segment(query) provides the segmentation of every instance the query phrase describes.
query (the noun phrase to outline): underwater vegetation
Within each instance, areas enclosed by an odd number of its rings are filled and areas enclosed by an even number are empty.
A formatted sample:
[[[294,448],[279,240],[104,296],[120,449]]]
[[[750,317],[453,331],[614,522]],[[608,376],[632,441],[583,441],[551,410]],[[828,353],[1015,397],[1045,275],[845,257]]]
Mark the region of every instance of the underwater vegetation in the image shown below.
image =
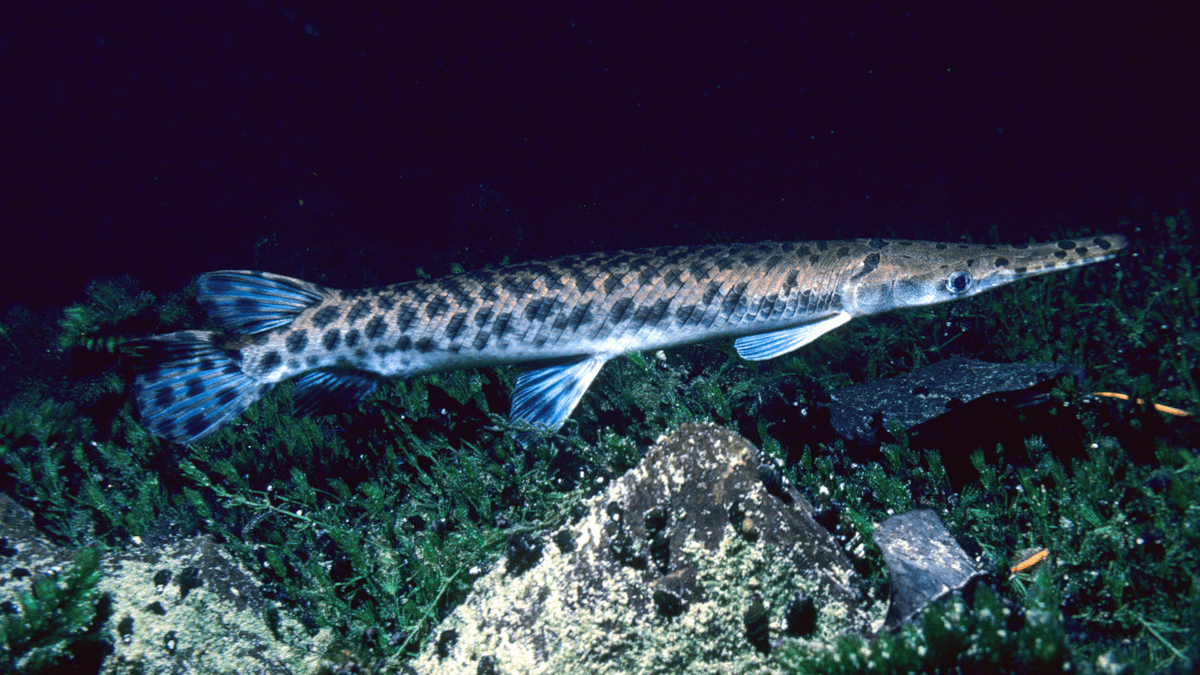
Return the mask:
[[[81,551],[69,569],[59,577],[43,574],[34,579],[29,591],[20,595],[19,607],[12,607],[0,620],[0,669],[4,672],[46,672],[55,667],[64,672],[65,662],[72,660],[94,660],[100,638],[99,627],[108,619],[106,598],[95,589],[102,576],[97,548],[88,548]]]
[[[206,325],[191,289],[155,299],[129,278],[93,282],[79,303],[52,315],[11,308],[0,323],[0,490],[34,512],[37,526],[58,543],[85,550],[55,583],[36,584],[27,604],[0,608],[0,666],[33,671],[99,639],[95,623],[107,620],[93,590],[98,573],[91,551],[202,534],[211,535],[257,576],[267,598],[314,633],[325,630],[337,636],[327,662],[354,661],[367,670],[389,671],[438,636],[437,624],[470,592],[472,581],[536,533],[552,533],[576,513],[580,502],[637,463],[648,444],[685,422],[710,421],[734,429],[778,458],[786,478],[813,502],[819,521],[835,534],[871,585],[886,586],[886,568],[872,540],[873,526],[893,513],[932,507],[980,566],[995,573],[967,596],[947,599],[901,630],[872,640],[850,636],[820,654],[787,647],[771,652],[782,672],[858,672],[869,663],[880,672],[1064,672],[1192,672],[1200,657],[1200,464],[1198,422],[1157,412],[1151,402],[1200,412],[1200,335],[1197,231],[1188,213],[1121,225],[1133,243],[1118,262],[1036,279],[948,305],[896,312],[851,324],[788,357],[761,363],[742,362],[729,344],[717,343],[618,358],[606,366],[560,435],[522,450],[505,431],[515,369],[470,370],[394,382],[348,413],[300,420],[291,416],[290,386],[281,386],[228,428],[186,448],[151,436],[137,422],[129,395],[131,354],[121,348],[123,339]],[[971,456],[980,479],[953,491],[937,451],[911,449],[903,430],[892,430],[896,442],[870,447],[840,441],[821,420],[827,391],[912,371],[953,355],[997,362],[1050,361],[1083,365],[1089,380],[1061,383],[1053,393],[1084,424],[1083,455],[1072,457],[1047,436]],[[1033,549],[1048,556],[1025,571],[1009,571]],[[1092,397],[1094,390],[1127,393],[1131,401]]]

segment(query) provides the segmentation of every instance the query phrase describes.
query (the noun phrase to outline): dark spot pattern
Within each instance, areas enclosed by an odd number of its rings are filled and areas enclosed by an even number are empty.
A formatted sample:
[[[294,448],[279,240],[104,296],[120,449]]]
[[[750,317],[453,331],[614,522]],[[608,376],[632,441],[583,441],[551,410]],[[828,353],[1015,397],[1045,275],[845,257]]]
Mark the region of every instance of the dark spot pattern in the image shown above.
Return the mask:
[[[879,238],[872,238],[868,243],[869,248],[881,249],[887,246],[888,242],[883,239]]]
[[[422,353],[427,353],[433,350],[436,346],[434,341],[427,336],[416,341],[415,346],[417,350]]]
[[[288,336],[285,341],[285,348],[288,353],[295,354],[304,350],[307,345],[308,340],[307,335],[307,331],[303,329],[297,329]]]
[[[1101,249],[1106,251],[1110,249],[1112,245],[1108,240],[1101,238],[1093,238],[1093,243]]]
[[[345,342],[346,346],[353,349],[357,346],[360,335],[358,330],[354,329],[348,331],[345,337]]]
[[[1002,257],[998,257],[995,261],[995,267],[1005,267],[1009,265],[1010,261],[1006,258]]]
[[[365,300],[360,300],[353,305],[346,317],[346,322],[351,325],[355,324],[358,321],[370,311],[370,303]]]
[[[461,276],[447,278],[443,280],[443,288],[452,295],[454,299],[459,305],[468,306],[472,301],[473,295],[468,287],[465,283],[465,277]]]
[[[1057,258],[1062,259],[1067,257],[1067,251],[1060,249],[1054,252],[1054,256]]]
[[[376,298],[374,306],[376,311],[381,314],[385,314],[391,311],[397,301],[394,293],[389,292],[380,295]]]
[[[207,429],[209,425],[202,413],[196,413],[187,419],[184,425],[184,430],[188,436],[197,436]]]
[[[410,349],[412,345],[412,341],[410,337],[406,335],[401,335],[398,339],[395,345],[395,349],[398,351],[406,351]]]
[[[1086,256],[1088,253],[1088,248],[1082,246],[1075,249],[1076,253],[1081,256]]]
[[[1076,246],[1075,242],[1069,240],[1066,240],[1058,242],[1058,246],[1060,249],[1069,250],[1075,248]]]
[[[692,316],[695,312],[697,306],[693,304],[679,308],[676,312],[676,323],[681,326],[688,325],[692,320]],[[696,315],[696,320],[699,320],[700,315]]]
[[[448,300],[444,297],[439,295],[430,300],[425,309],[425,313],[428,318],[432,319],[441,314],[444,310],[448,308],[449,304]]]
[[[721,284],[719,281],[714,281],[709,283],[705,291],[701,301],[701,304],[708,306],[720,292]]]
[[[279,367],[282,363],[282,358],[277,351],[269,351],[264,356],[261,362],[261,366],[264,373],[270,373]]]
[[[839,258],[845,258],[850,256],[850,251],[849,247],[842,246],[837,250],[836,255]]]
[[[608,319],[611,324],[618,324],[623,320],[632,301],[632,298],[622,298],[616,301],[610,311]]]
[[[511,322],[512,317],[511,313],[507,312],[498,316],[495,324],[492,329],[492,334],[498,339],[502,339],[508,332],[508,328]]]
[[[654,322],[650,320],[655,310],[655,305],[650,305],[644,304],[636,307],[633,313],[633,318],[631,322],[631,328],[635,329],[640,328],[645,325],[648,321],[653,325]]]
[[[446,328],[446,337],[451,341],[455,341],[463,329],[466,318],[466,312],[461,312],[451,317]]]
[[[341,331],[337,328],[332,328],[324,336],[323,345],[327,351],[332,351],[338,346],[341,336]]]
[[[863,267],[861,271],[853,275],[851,279],[859,279],[869,274],[877,268],[881,260],[881,255],[877,252],[873,252],[866,257],[863,261]]]
[[[592,290],[592,286],[596,278],[596,276],[591,269],[580,268],[576,268],[567,271],[579,292],[586,293]]]
[[[313,325],[319,329],[323,329],[335,320],[340,313],[340,307],[335,305],[331,305],[322,308],[314,313],[312,320]]]
[[[742,302],[745,291],[748,285],[745,281],[735,286],[723,299],[722,310],[723,314],[732,314],[737,307]]]
[[[578,329],[580,327],[592,323],[592,315],[590,309],[592,303],[588,302],[573,309],[570,313],[568,322],[566,327],[572,330]]]
[[[529,301],[524,311],[524,315],[526,319],[532,321],[537,317],[545,302],[546,303],[551,301],[546,298],[534,298]]]
[[[614,272],[615,273],[609,273],[605,279],[603,285],[606,295],[611,295],[620,284],[623,276]]]
[[[369,340],[376,340],[386,329],[386,324],[384,316],[376,316],[369,321],[366,326],[364,332],[365,337]]]
[[[484,306],[479,310],[474,317],[474,321],[477,326],[482,326],[488,322],[493,313],[493,308]]]
[[[396,322],[397,331],[406,332],[411,328],[417,317],[418,311],[415,304],[410,303],[402,307],[398,312]]]

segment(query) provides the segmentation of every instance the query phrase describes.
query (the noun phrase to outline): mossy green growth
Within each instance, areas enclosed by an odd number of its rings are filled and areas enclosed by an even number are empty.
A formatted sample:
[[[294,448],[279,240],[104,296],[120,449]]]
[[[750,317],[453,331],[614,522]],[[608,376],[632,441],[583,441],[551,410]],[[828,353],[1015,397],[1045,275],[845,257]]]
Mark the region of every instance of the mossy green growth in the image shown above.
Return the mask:
[[[797,642],[786,641],[777,658],[791,672],[827,675],[870,673],[1010,673],[1014,674],[1082,672],[1072,661],[1060,620],[1051,582],[1044,579],[1026,599],[1026,608],[1016,611],[1006,606],[987,585],[976,586],[973,605],[959,594],[931,606],[922,616],[893,633],[883,633],[873,638],[847,635],[828,648],[814,649]]]
[[[99,647],[100,627],[105,620],[105,599],[96,588],[103,575],[99,565],[99,551],[95,548],[88,548],[79,552],[70,568],[60,575],[41,573],[33,579],[29,591],[20,594],[19,605],[15,613],[5,615],[0,622],[0,671],[8,673],[39,673],[60,672],[66,660],[83,658],[84,654]]]
[[[154,295],[138,289],[136,281],[127,275],[115,279],[91,282],[86,289],[86,301],[71,305],[64,310],[60,322],[59,345],[65,349],[79,346],[86,349],[113,352],[122,337],[113,331],[124,322],[134,318],[150,309],[154,301]]]

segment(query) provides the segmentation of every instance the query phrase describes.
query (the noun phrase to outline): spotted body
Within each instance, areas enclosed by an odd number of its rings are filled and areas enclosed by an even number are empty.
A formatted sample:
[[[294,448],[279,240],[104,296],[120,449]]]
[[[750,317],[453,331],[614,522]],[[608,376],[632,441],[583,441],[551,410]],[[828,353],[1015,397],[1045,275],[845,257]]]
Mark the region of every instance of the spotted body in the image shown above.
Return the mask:
[[[299,413],[323,413],[360,401],[386,378],[501,364],[523,365],[512,405],[514,419],[555,430],[566,419],[606,360],[629,351],[665,348],[729,337],[744,358],[758,361],[792,351],[856,317],[968,296],[1018,279],[1109,259],[1126,244],[1122,236],[1106,236],[1044,244],[997,246],[878,239],[798,243],[767,243],[664,248],[569,257],[363,290],[342,291],[263,272],[217,271],[200,277],[199,302],[230,334],[186,330],[142,342],[147,364],[137,377],[137,396],[144,420],[152,432],[184,443],[215,432],[279,382],[296,376],[295,400]]]

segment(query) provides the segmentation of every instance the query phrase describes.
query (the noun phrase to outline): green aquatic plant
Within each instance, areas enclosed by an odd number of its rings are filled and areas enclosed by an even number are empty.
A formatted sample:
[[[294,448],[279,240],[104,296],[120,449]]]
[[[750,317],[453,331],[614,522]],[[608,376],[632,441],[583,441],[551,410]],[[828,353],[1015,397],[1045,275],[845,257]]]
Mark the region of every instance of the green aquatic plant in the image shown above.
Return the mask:
[[[28,591],[20,593],[17,607],[0,619],[0,670],[7,673],[38,673],[65,672],[69,661],[79,668],[84,661],[97,668],[101,652],[100,629],[107,619],[107,601],[96,587],[104,575],[99,566],[99,551],[93,547],[79,552],[70,567],[60,574],[40,573],[34,577]]]
[[[131,277],[126,275],[113,279],[91,281],[85,292],[86,299],[63,310],[59,325],[58,343],[64,350],[78,347],[91,351],[115,352],[118,344],[125,337],[121,333],[122,325],[146,314],[153,306],[155,296],[138,288],[138,283]]]
[[[1055,673],[1080,671],[1073,662],[1059,618],[1052,583],[1043,579],[1026,598],[1025,607],[1010,607],[984,583],[973,589],[973,603],[959,594],[930,607],[922,616],[893,633],[885,632],[873,638],[846,635],[827,649],[811,649],[797,642],[785,641],[777,659],[791,672],[832,675],[870,672],[885,673]]]

